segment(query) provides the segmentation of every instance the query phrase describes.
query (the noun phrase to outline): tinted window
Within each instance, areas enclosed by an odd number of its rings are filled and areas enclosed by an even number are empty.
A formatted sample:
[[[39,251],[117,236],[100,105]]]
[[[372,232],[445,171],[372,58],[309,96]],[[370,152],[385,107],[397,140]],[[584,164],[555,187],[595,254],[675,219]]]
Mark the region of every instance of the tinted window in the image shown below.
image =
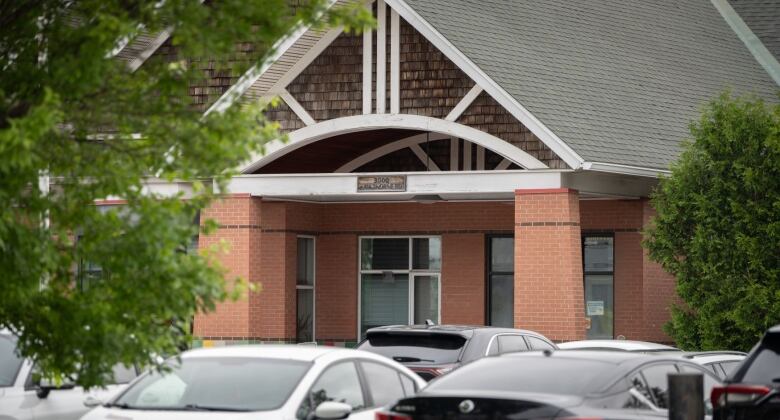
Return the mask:
[[[732,374],[739,366],[741,362],[739,361],[725,361],[720,364],[724,372],[727,376]]]
[[[668,400],[668,374],[678,372],[674,365],[665,365],[655,365],[642,369],[642,373],[646,380],[649,392],[652,396],[652,399],[657,407],[666,409],[669,407]]]
[[[522,336],[518,335],[501,335],[497,337],[499,351],[501,354],[506,353],[512,352],[527,351],[528,349],[525,341]]]
[[[23,360],[16,353],[16,340],[13,336],[7,335],[0,335],[0,386],[12,386]]]
[[[615,364],[592,360],[567,359],[558,357],[510,356],[483,358],[459,368],[439,378],[427,387],[426,391],[444,391],[470,389],[478,389],[482,391],[517,392],[531,392],[572,395],[584,395],[590,392],[601,390],[614,375],[611,371]]]
[[[309,368],[308,363],[287,360],[252,358],[191,358],[182,360],[181,364],[170,363],[171,371],[163,374],[155,372],[149,373],[129,388],[116,402],[122,404],[127,404],[129,408],[141,408],[182,409],[189,405],[236,410],[270,410],[280,408]]]
[[[332,401],[349,404],[355,410],[359,410],[365,407],[364,398],[355,363],[349,362],[347,363],[340,363],[327,368],[314,384],[308,394],[308,398],[304,400],[298,411],[298,419],[305,419],[311,411],[315,410],[317,406],[323,402]]]
[[[749,361],[746,362],[748,365],[741,382],[760,384],[773,384],[773,380],[780,377],[780,334],[777,338],[771,337],[767,337],[757,350],[755,354],[750,357]]]
[[[392,368],[374,363],[367,362],[363,362],[362,365],[371,395],[373,399],[374,406],[383,406],[395,401],[404,397],[405,395],[399,372]]]
[[[547,350],[545,349],[553,350],[556,348],[544,340],[531,336],[525,336],[531,346],[533,350]]]
[[[650,390],[647,384],[641,374],[637,373],[631,377],[630,382],[631,387],[633,388],[646,398],[648,402],[653,402],[652,392]],[[650,409],[644,403],[635,397],[630,400],[630,405],[625,408],[645,408]]]
[[[396,360],[403,363],[423,362],[427,364],[432,363],[452,363],[457,362],[462,349],[467,339],[460,336],[448,334],[399,334],[377,333],[369,335],[367,340],[362,343],[358,348],[362,350],[370,351]]]

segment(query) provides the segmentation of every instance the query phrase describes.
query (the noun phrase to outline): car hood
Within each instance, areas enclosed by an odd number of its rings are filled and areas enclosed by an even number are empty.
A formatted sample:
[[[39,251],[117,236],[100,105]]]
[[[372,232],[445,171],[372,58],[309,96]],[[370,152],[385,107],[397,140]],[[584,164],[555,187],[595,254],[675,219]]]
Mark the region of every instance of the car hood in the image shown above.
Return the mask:
[[[98,407],[81,417],[81,420],[162,420],[213,419],[238,420],[253,419],[260,420],[273,419],[278,420],[283,418],[281,411],[245,412],[194,411],[145,410]]]

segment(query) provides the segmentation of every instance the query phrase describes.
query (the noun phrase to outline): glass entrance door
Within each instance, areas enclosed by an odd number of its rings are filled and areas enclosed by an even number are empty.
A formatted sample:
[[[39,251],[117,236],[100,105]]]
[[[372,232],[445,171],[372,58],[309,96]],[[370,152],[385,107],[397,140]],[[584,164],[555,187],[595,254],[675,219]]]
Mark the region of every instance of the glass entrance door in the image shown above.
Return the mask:
[[[614,334],[613,326],[614,318],[614,267],[613,260],[614,246],[613,248],[614,238],[610,236],[584,236],[583,242],[584,276],[585,306],[586,317],[590,319],[590,327],[587,331],[587,339],[612,339]]]

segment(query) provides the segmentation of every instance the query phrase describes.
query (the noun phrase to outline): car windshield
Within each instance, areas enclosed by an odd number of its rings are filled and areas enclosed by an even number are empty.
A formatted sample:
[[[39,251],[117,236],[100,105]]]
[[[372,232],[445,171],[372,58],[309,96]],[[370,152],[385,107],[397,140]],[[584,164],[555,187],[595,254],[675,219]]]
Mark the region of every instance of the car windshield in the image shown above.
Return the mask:
[[[132,409],[243,411],[257,411],[278,409],[283,405],[311,365],[305,362],[262,358],[185,358],[179,363],[173,362],[169,364],[171,370],[165,373],[151,372],[134,384],[111,405]]]
[[[741,381],[748,383],[773,385],[777,386],[780,382],[780,335],[777,337],[767,337],[756,351],[756,353],[748,363],[747,368]]]
[[[571,359],[560,357],[513,357],[495,357],[480,359],[455,370],[431,383],[423,392],[454,391],[458,392],[472,390],[506,392],[527,392],[582,396],[600,389],[607,385],[606,381],[614,370],[615,364],[594,360]]]
[[[23,360],[16,352],[16,340],[13,336],[6,334],[0,334],[0,387],[12,386]]]
[[[412,333],[408,334],[390,333],[374,333],[368,335],[368,339],[357,348],[385,356],[402,363],[416,363],[433,364],[454,363],[458,361],[462,349],[466,342],[465,338],[459,335],[438,333]]]

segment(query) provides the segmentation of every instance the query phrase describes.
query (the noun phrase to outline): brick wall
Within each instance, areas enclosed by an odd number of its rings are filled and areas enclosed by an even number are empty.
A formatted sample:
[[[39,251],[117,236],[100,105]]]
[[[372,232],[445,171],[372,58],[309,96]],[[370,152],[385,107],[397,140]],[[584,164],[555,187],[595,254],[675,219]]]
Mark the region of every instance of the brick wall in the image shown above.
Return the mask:
[[[222,303],[213,314],[196,316],[195,333],[198,337],[282,341],[293,341],[295,336],[296,237],[301,234],[316,236],[316,338],[327,341],[352,341],[356,339],[358,318],[358,239],[360,235],[441,235],[443,258],[441,291],[442,323],[483,324],[485,319],[485,235],[516,232],[516,326],[538,330],[556,340],[580,338],[585,332],[581,251],[581,232],[613,232],[615,237],[615,334],[634,339],[669,341],[660,326],[668,319],[668,308],[674,294],[674,279],[649,260],[640,245],[641,227],[653,214],[646,200],[579,201],[573,191],[555,191],[547,194],[519,194],[516,203],[455,203],[313,204],[263,201],[246,196],[233,196],[216,203],[203,213],[203,219],[216,218],[222,226],[214,235],[200,238],[201,248],[225,239],[232,251],[221,258],[231,276],[241,276],[262,286],[262,291],[242,301]]]
[[[662,342],[671,342],[671,338],[663,332],[662,327],[670,318],[670,306],[678,300],[675,292],[676,282],[674,276],[664,271],[660,265],[650,260],[645,250],[643,254],[644,267],[643,274],[644,286],[643,290],[644,304],[644,316],[645,336],[647,340]],[[643,200],[643,225],[652,224],[652,219],[655,215],[655,211],[648,200]]]
[[[573,340],[585,338],[585,327],[580,222],[578,192],[567,189],[552,190],[517,190],[515,205],[515,326],[540,332],[553,340]]]

